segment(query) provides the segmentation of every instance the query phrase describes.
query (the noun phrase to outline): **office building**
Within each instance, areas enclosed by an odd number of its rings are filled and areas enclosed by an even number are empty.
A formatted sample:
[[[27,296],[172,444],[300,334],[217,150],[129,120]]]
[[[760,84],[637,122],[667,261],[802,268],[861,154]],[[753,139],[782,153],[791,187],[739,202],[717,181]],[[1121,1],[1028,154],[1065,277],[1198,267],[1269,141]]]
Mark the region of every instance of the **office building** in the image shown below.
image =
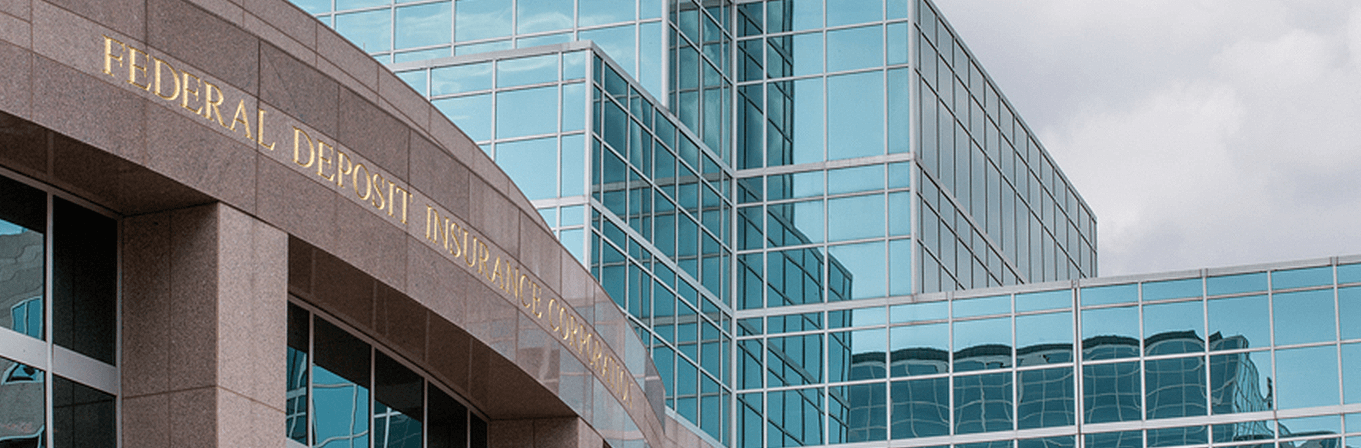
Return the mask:
[[[1361,416],[1361,336],[1348,325],[1361,315],[1361,257],[1098,279],[1095,216],[932,4],[914,0],[779,0],[748,2],[461,0],[122,0],[97,4],[35,0],[4,5],[0,52],[0,174],[0,301],[11,311],[0,317],[0,446],[202,446],[431,447],[474,446],[990,447],[1359,446]]]

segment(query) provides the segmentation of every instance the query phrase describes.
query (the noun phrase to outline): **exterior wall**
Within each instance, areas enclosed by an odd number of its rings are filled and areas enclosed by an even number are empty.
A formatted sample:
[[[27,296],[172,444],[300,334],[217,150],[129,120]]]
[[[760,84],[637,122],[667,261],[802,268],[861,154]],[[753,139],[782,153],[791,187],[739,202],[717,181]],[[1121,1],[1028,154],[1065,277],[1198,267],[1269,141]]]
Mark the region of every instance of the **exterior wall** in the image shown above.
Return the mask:
[[[6,130],[0,164],[17,175],[65,190],[126,218],[124,275],[122,387],[124,438],[179,444],[176,437],[204,436],[226,446],[273,445],[282,415],[283,360],[275,332],[251,330],[280,318],[284,280],[308,303],[387,347],[460,394],[492,420],[574,417],[609,444],[665,446],[660,378],[623,316],[593,278],[555,239],[529,202],[474,144],[402,81],[303,12],[282,1],[155,0],[88,3],[21,0],[2,4],[0,120]],[[173,394],[193,395],[207,414],[189,415],[170,409]],[[443,358],[445,337],[466,343],[468,358]],[[254,308],[239,300],[249,288],[268,288]],[[178,327],[168,321],[183,303],[189,325]],[[236,242],[258,237],[259,253],[248,253]],[[262,412],[247,412],[238,397],[249,398]],[[243,365],[262,364],[246,384]],[[354,296],[352,285],[368,285],[372,294]],[[182,422],[155,421],[155,416],[185,418]],[[313,265],[297,268],[306,253]]]

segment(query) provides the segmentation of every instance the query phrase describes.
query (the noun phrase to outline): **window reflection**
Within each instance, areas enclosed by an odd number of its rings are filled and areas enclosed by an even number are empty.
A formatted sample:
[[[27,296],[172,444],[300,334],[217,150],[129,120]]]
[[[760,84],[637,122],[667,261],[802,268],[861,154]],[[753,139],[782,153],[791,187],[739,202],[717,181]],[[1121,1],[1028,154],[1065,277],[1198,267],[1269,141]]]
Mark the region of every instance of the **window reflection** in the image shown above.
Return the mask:
[[[44,379],[44,371],[0,357],[0,403],[5,404],[0,410],[0,445],[19,447],[42,447],[46,421]]]
[[[1201,357],[1149,360],[1145,362],[1146,411],[1148,419],[1169,418],[1206,415],[1206,407],[1205,360]]]
[[[892,439],[898,439],[940,436],[950,434],[950,393],[949,378],[937,378],[892,382],[891,390]]]
[[[1088,424],[1137,420],[1141,419],[1142,396],[1140,380],[1139,362],[1120,363],[1083,366],[1083,380],[1084,422]]]
[[[829,423],[831,427],[829,434],[829,443],[851,443],[867,441],[886,440],[888,435],[887,414],[887,385],[882,383],[829,387]]]
[[[968,321],[954,322],[954,369],[961,372],[977,370],[1007,368],[1012,366],[1012,330],[1010,317]]]
[[[0,176],[0,271],[5,272],[0,277],[0,327],[8,328],[31,337],[41,339],[45,338],[44,323],[44,284],[46,209],[46,195],[41,191]]]
[[[1012,430],[1012,372],[1004,372],[978,375],[960,376],[955,378],[954,394],[955,406],[955,433],[960,434]]]
[[[313,409],[315,413],[313,424],[315,446],[331,448],[358,448],[367,447],[369,442],[369,409],[370,349],[368,345],[324,320],[316,320],[314,341],[316,353],[313,369]]]
[[[890,329],[891,344],[891,373],[893,377],[906,376],[927,375],[947,372],[949,364],[949,325],[944,323],[894,327]]]
[[[1214,414],[1223,414],[1266,411],[1272,409],[1273,388],[1271,353],[1267,351],[1216,355],[1210,357],[1210,379],[1211,407]]]
[[[1018,429],[1030,429],[1035,428],[1074,425],[1076,416],[1074,371],[1071,367],[1054,369],[1032,370],[1018,372],[1017,396],[1019,401],[1017,413],[1018,417]]]
[[[1207,302],[1209,325],[1209,344],[1211,350],[1232,350],[1265,347],[1271,344],[1268,298],[1264,295],[1250,296],[1211,300]]]

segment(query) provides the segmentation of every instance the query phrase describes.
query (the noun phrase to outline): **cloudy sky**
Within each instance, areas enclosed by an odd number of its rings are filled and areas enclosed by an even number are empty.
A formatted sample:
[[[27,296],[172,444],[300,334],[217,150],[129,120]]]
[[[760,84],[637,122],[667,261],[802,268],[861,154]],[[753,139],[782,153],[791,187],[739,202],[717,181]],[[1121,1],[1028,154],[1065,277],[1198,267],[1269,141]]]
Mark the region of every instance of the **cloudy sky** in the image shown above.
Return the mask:
[[[936,0],[939,8],[1092,207],[1098,218],[1100,275],[1109,276],[1361,254],[1361,2],[1346,0],[1167,0]]]

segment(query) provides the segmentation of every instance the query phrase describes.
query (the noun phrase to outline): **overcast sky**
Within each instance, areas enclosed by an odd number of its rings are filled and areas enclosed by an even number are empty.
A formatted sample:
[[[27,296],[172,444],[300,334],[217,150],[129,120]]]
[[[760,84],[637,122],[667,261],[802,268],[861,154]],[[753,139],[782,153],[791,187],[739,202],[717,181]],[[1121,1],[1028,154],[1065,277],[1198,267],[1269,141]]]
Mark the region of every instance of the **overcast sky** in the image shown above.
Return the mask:
[[[936,0],[939,8],[1097,215],[1099,274],[1107,276],[1238,265],[1361,254],[1361,2],[1296,0],[1170,1],[1128,0]]]

